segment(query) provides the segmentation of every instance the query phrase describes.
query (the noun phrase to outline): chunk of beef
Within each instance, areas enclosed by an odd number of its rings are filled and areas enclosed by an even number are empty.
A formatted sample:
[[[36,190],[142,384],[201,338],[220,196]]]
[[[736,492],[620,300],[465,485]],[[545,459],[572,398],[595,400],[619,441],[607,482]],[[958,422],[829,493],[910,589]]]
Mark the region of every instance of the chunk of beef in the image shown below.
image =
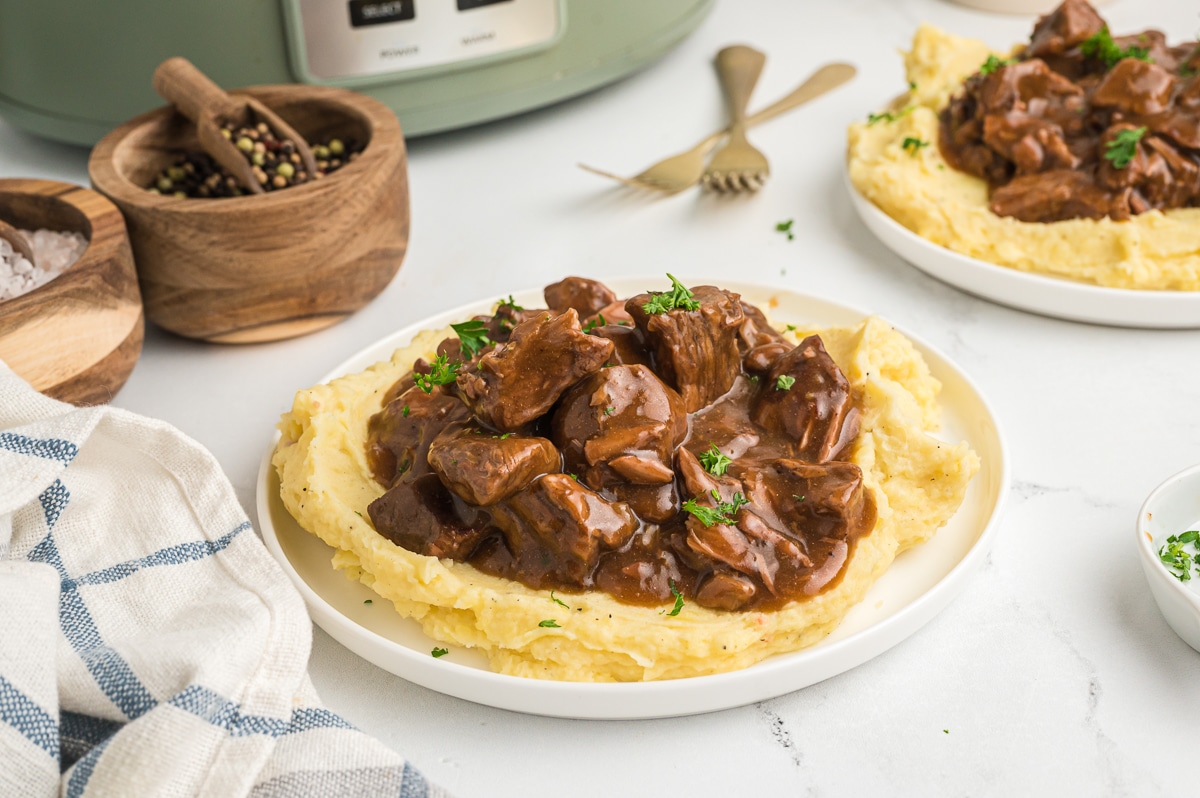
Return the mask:
[[[437,474],[427,472],[419,476],[410,474],[402,477],[382,496],[370,503],[367,512],[377,532],[403,548],[422,555],[459,560],[467,560],[492,531],[488,516],[465,504],[446,489]]]
[[[1181,153],[1166,140],[1150,134],[1142,137],[1135,147],[1134,157],[1120,169],[1107,158],[1100,166],[1097,173],[1097,184],[1120,196],[1129,195],[1130,213],[1140,213],[1153,208],[1180,207],[1200,190],[1200,170],[1195,159]],[[1122,123],[1112,127],[1104,134],[1103,143],[1113,142],[1122,131],[1133,130],[1132,125]]]
[[[608,324],[592,328],[591,334],[612,341],[614,347],[613,354],[608,363],[615,365],[640,365],[651,366],[652,356],[647,345],[642,331],[633,326],[622,326],[614,324]]]
[[[1017,111],[989,114],[984,121],[984,141],[991,149],[1013,162],[1017,176],[1053,169],[1072,169],[1082,164],[1082,159],[1073,153],[1060,126],[1054,122]]]
[[[996,215],[1012,217],[1025,222],[1046,222],[1072,218],[1099,219],[1111,214],[1114,219],[1129,219],[1128,209],[1122,212],[1119,204],[1111,193],[1098,187],[1091,176],[1084,172],[1068,170],[1057,170],[1018,177],[1006,185],[994,190],[988,206]]]
[[[651,294],[641,294],[627,301],[626,308],[644,334],[655,356],[655,362],[660,376],[682,396],[687,412],[693,412],[707,405],[729,390],[740,371],[741,360],[738,348],[738,332],[744,318],[739,295],[710,286],[700,286],[693,289],[693,299],[701,304],[693,311],[676,308],[664,313],[648,314],[643,306],[651,301]]]
[[[819,463],[835,459],[857,435],[858,411],[853,405],[849,382],[825,349],[819,337],[814,335],[803,340],[800,345],[776,361],[765,380],[752,408],[751,418],[758,424],[770,430],[787,434],[797,442],[797,456]],[[788,387],[788,378],[794,381]]]
[[[751,579],[732,570],[714,569],[698,586],[695,597],[696,603],[707,608],[731,611],[739,610],[752,600],[758,590]]]
[[[502,431],[513,431],[545,414],[564,392],[581,378],[599,370],[612,354],[613,345],[609,340],[582,333],[575,309],[556,316],[546,313],[517,325],[509,341],[480,358],[477,372],[460,374],[457,380],[458,390],[477,417],[489,426]]]
[[[621,548],[637,530],[638,520],[629,506],[621,502],[611,502],[564,474],[549,474],[539,478],[528,488],[495,507],[495,523],[503,532],[508,549],[525,583],[537,587],[565,584],[585,586],[589,583],[602,551]]]
[[[776,591],[776,579],[782,565],[791,571],[811,565],[804,553],[786,534],[768,524],[753,503],[742,505],[741,501],[746,498],[742,481],[728,475],[715,476],[704,470],[697,459],[690,451],[681,448],[677,456],[677,466],[689,494],[700,508],[716,508],[719,502],[727,507],[739,507],[734,514],[726,514],[730,522],[707,524],[697,515],[689,515],[686,524],[688,532],[686,542],[691,551],[718,564],[753,577],[773,595]],[[756,589],[748,593],[747,600],[755,595],[757,588],[752,581]]]
[[[548,309],[544,308],[529,309],[502,302],[496,309],[492,316],[474,316],[474,320],[485,321],[488,325],[488,338],[495,343],[503,343],[508,341],[516,327],[527,321],[541,317],[548,313]]]
[[[607,325],[634,327],[633,319],[625,308],[625,300],[619,299],[602,308],[596,313],[588,316],[584,321],[584,326],[597,327]],[[603,316],[603,323],[600,321]]]
[[[798,558],[782,554],[786,549],[776,546],[783,564],[780,580],[801,579],[805,581],[804,593],[811,596],[828,586],[841,571],[849,554],[849,541],[872,531],[875,523],[875,508],[866,495],[860,468],[853,463],[837,462],[814,464],[791,460],[777,460],[760,467],[746,469],[741,476],[750,508],[765,527],[774,531],[802,553]]]
[[[1060,55],[1079,46],[1106,27],[1104,20],[1086,0],[1066,0],[1057,9],[1039,19],[1034,29],[1026,54],[1031,57],[1040,57],[1046,55]]]
[[[677,506],[674,487],[673,450],[687,434],[687,415],[679,395],[663,383],[648,367],[641,365],[623,365],[604,369],[584,379],[565,394],[552,419],[552,439],[562,452],[565,471],[578,474],[584,483],[597,490],[609,489],[620,499],[629,503],[643,519],[660,522],[673,516]]]
[[[743,352],[743,364],[747,371],[760,375],[768,371],[778,358],[792,349],[793,345],[780,333],[771,326],[760,309],[743,301],[744,320],[739,330],[740,348]]]
[[[411,384],[411,377],[407,377],[409,387],[368,420],[367,460],[373,475],[380,484],[389,487],[400,477],[406,474],[420,475],[430,471],[427,459],[430,443],[446,426],[470,416],[468,408],[455,396],[437,387],[429,395]]]
[[[1159,64],[1146,62],[1135,58],[1127,58],[1118,62],[1103,78],[1092,95],[1092,104],[1097,107],[1115,109],[1129,115],[1142,116],[1160,113],[1170,106],[1177,79]]]
[[[491,505],[510,497],[527,486],[539,475],[559,471],[560,458],[553,444],[545,438],[520,436],[508,434],[496,435],[469,422],[458,422],[445,428],[431,443],[428,455],[429,464],[449,489],[466,502],[479,506]]]
[[[616,301],[616,294],[606,286],[597,281],[581,277],[571,276],[545,287],[544,296],[549,308],[557,313],[562,313],[569,309],[575,309],[582,319],[599,312],[606,306]]]

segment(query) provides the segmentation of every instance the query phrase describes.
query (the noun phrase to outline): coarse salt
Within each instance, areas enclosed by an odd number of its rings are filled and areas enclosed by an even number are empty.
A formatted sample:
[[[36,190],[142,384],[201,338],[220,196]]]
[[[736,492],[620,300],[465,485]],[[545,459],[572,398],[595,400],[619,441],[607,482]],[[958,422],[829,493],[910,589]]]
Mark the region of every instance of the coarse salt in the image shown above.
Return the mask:
[[[85,237],[77,233],[40,229],[36,231],[18,231],[28,240],[36,262],[32,263],[15,251],[7,240],[0,239],[0,302],[17,297],[46,283],[63,273],[82,255],[88,243]]]

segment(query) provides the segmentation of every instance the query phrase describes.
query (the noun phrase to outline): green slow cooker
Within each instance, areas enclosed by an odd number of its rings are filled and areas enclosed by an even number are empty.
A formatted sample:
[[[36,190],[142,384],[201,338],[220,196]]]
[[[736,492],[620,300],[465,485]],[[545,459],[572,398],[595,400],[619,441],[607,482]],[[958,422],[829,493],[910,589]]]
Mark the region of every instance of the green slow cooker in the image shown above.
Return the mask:
[[[93,0],[75,2],[0,0],[0,114],[17,127],[50,138],[89,146],[122,121],[162,104],[150,87],[156,64],[172,55],[184,55],[224,87],[299,82],[345,86],[370,94],[394,109],[409,137],[462,127],[540,107],[583,93],[637,70],[678,43],[703,20],[716,0]]]

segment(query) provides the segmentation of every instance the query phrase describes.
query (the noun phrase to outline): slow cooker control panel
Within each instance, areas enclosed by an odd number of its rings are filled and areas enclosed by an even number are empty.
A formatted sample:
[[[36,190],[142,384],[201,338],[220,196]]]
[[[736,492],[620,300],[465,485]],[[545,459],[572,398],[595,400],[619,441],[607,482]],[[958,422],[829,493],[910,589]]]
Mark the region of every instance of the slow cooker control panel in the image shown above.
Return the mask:
[[[284,0],[284,8],[291,30],[293,62],[302,80],[352,85],[415,70],[453,65],[548,47],[558,38],[563,21],[562,0]]]

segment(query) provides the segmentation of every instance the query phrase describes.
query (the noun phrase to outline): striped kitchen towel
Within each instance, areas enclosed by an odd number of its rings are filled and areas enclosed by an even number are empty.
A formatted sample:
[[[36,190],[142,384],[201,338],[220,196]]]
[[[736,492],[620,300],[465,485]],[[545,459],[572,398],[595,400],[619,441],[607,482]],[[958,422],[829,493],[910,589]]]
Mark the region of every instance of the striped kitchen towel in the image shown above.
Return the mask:
[[[302,600],[256,536],[213,455],[169,425],[111,407],[77,408],[41,396],[0,362],[0,796],[100,795],[175,796],[445,796],[401,757],[320,705],[306,671],[312,627]]]

